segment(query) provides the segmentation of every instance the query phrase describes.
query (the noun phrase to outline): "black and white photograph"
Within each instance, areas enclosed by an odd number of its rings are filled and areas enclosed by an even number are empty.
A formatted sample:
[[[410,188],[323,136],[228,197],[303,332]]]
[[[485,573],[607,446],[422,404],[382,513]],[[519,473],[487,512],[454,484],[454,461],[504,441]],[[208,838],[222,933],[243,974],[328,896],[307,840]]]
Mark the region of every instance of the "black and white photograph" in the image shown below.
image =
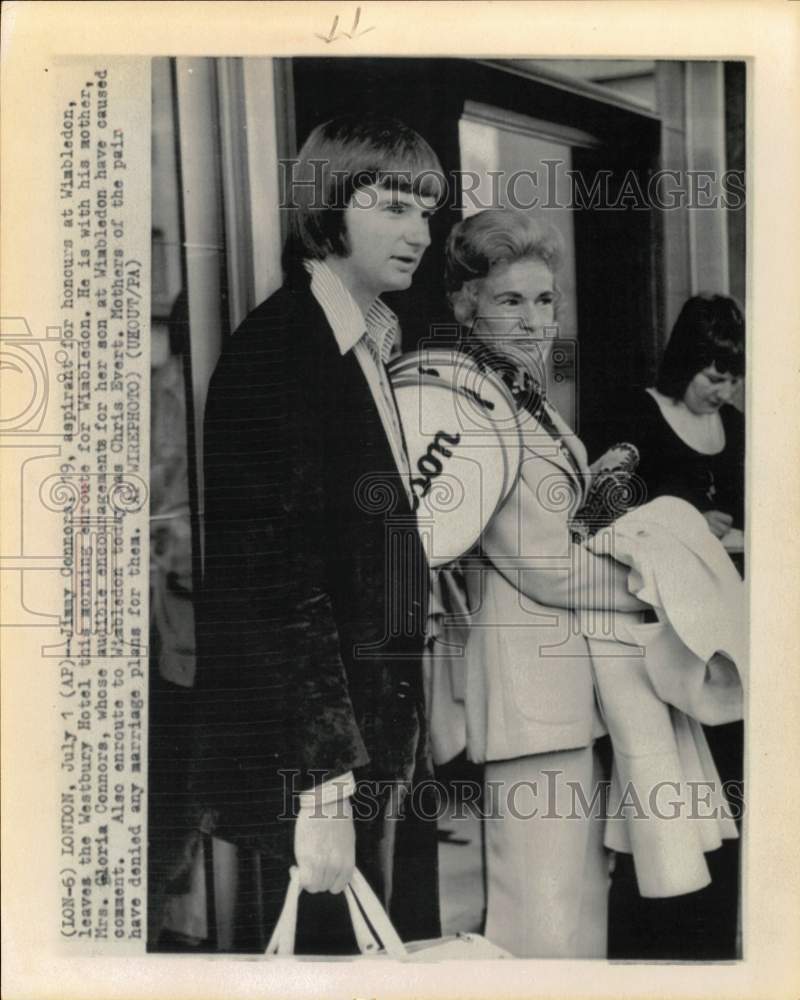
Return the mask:
[[[790,783],[799,752],[793,610],[797,603],[798,216],[798,6],[778,0],[516,0],[401,3],[8,0],[2,8],[2,244],[0,248],[0,640],[2,644],[2,994],[10,1000],[338,998],[615,996],[792,1000],[800,980],[792,943],[800,929],[793,837],[800,811]]]
[[[745,586],[746,70],[745,61],[323,58],[153,60],[149,948],[158,951],[343,955],[402,947],[425,962],[439,957],[728,961],[741,957],[740,889],[747,622]]]

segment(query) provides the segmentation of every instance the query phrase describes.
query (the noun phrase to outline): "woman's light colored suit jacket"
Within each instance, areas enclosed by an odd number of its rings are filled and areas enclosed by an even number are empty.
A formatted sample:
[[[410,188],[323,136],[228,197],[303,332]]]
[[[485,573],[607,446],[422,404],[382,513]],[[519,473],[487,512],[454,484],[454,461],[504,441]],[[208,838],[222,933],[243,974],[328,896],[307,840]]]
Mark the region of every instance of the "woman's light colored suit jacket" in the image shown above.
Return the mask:
[[[569,520],[581,505],[590,478],[585,447],[553,409],[547,412],[563,436],[559,445],[532,416],[523,425],[524,451],[518,483],[483,535],[481,558],[466,572],[473,618],[465,653],[467,744],[469,757],[478,762],[583,747],[605,731],[595,705],[590,652],[575,613],[576,608],[598,609],[593,624],[602,631],[613,618],[603,610],[639,610],[642,606],[627,592],[624,568],[572,541]]]

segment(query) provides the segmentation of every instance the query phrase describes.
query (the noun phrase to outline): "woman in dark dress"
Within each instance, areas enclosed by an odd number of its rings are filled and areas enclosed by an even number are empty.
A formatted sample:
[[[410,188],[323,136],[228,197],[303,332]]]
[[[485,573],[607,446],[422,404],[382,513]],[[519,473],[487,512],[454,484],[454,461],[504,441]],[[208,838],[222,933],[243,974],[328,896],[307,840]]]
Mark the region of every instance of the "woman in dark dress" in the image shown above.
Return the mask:
[[[664,495],[677,496],[695,505],[704,514],[712,531],[722,539],[731,528],[744,528],[744,416],[729,403],[744,372],[744,319],[734,300],[720,295],[697,295],[686,302],[676,322],[661,365],[656,386],[639,394],[627,427],[628,439],[637,445],[641,454],[638,473],[647,487],[648,500]]]
[[[641,456],[637,472],[646,489],[647,501],[670,494],[690,502],[703,513],[712,532],[722,540],[742,573],[744,514],[744,416],[730,402],[744,373],[744,317],[732,298],[708,294],[691,297],[682,309],[668,343],[655,386],[637,394],[626,406],[625,439],[635,444]],[[698,960],[736,958],[739,881],[739,841],[729,841],[707,857],[713,881],[706,889],[684,896],[657,900],[640,898],[629,856],[619,855],[610,898],[609,957]],[[743,743],[742,723],[704,728],[722,780],[741,786]]]

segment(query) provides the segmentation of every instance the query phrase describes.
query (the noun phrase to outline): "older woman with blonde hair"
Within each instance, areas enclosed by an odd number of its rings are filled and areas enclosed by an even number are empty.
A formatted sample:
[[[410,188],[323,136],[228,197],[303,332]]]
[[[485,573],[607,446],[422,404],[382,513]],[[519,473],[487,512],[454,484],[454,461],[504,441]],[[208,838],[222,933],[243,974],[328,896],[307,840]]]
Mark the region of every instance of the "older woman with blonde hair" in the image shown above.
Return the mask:
[[[446,276],[449,297],[456,319],[470,330],[466,344],[480,363],[501,374],[518,403],[523,439],[523,455],[516,487],[483,532],[479,550],[466,572],[473,617],[466,651],[467,750],[472,760],[486,764],[487,937],[520,957],[606,957],[608,856],[603,845],[604,815],[597,795],[601,773],[593,741],[605,731],[595,698],[590,652],[577,617],[582,609],[636,611],[646,608],[626,587],[627,569],[608,557],[590,553],[573,530],[572,519],[584,501],[590,474],[585,447],[546,398],[546,361],[555,336],[558,295],[555,276],[563,255],[560,233],[530,215],[505,209],[483,211],[456,224],[448,240]]]

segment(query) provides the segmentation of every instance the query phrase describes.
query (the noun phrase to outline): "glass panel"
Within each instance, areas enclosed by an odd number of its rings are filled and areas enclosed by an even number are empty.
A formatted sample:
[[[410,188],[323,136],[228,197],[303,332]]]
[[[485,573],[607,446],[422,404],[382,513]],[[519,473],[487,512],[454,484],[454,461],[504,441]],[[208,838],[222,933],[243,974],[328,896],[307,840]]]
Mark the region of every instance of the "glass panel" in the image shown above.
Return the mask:
[[[150,773],[149,799],[150,937],[154,942],[163,927],[177,940],[194,941],[206,936],[205,893],[196,891],[203,876],[202,855],[195,854],[196,865],[175,865],[184,853],[183,830],[176,822],[173,808],[184,786],[188,753],[185,745],[190,693],[195,673],[195,643],[191,485],[190,414],[190,343],[186,293],[183,289],[179,170],[177,155],[175,100],[171,59],[152,60],[152,291],[150,510]]]
[[[192,561],[187,434],[187,391],[188,349],[186,299],[181,287],[181,250],[173,93],[168,60],[156,59],[153,63],[153,141],[152,150],[153,300],[151,377],[151,570],[152,644],[160,678],[175,684],[191,686],[194,674],[194,619],[192,605]]]

